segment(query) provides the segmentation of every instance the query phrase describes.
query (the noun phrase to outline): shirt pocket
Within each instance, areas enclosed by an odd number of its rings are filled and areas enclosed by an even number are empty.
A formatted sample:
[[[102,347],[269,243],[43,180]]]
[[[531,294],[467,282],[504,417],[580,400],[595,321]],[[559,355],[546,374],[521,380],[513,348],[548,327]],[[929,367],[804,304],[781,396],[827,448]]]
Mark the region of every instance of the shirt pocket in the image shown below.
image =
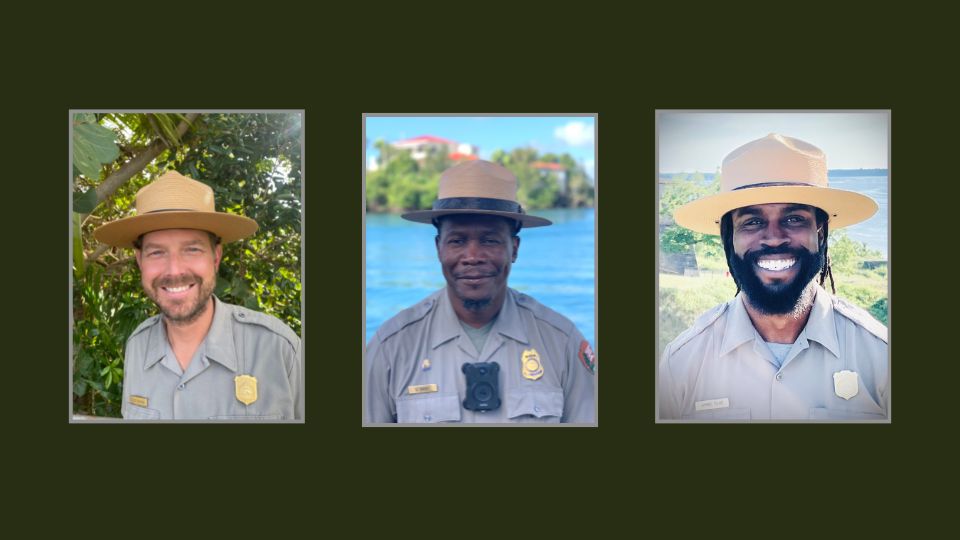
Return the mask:
[[[888,419],[885,414],[880,413],[857,411],[851,411],[839,409],[817,408],[809,408],[809,419],[816,420],[836,420],[840,421],[844,420],[851,421],[884,421]]]
[[[699,411],[695,411],[691,414],[685,414],[681,417],[685,420],[702,421],[749,421],[752,417],[750,408],[724,408],[718,409]]]
[[[161,414],[159,410],[144,407],[128,403],[123,414],[125,420],[158,420],[161,418]]]
[[[461,418],[460,400],[458,394],[450,394],[424,397],[406,396],[398,399],[396,403],[397,409],[398,423],[426,423],[449,422],[459,422]]]
[[[511,422],[532,422],[559,423],[563,413],[564,400],[562,390],[556,389],[519,390],[515,389],[506,392],[506,413]]]

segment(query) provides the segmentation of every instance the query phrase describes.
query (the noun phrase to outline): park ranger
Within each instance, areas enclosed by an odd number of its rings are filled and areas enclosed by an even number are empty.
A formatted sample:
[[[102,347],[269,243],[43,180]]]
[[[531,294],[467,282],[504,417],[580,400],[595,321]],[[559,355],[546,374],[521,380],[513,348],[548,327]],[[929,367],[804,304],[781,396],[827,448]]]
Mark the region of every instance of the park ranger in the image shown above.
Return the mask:
[[[688,203],[675,212],[676,223],[693,231],[721,236],[730,272],[738,288],[735,298],[707,312],[666,347],[659,364],[659,418],[669,420],[714,421],[789,420],[887,420],[889,411],[889,364],[886,328],[863,310],[827,292],[822,286],[827,277],[834,283],[828,253],[828,228],[838,228],[866,220],[877,211],[877,204],[866,195],[828,187],[826,158],[819,148],[794,138],[773,134],[738,147],[724,159],[721,171],[721,193]]]
[[[96,239],[108,245],[135,249],[143,289],[159,308],[160,314],[144,321],[129,337],[125,350],[122,414],[126,420],[234,420],[273,421],[303,419],[303,404],[301,342],[297,335],[281,321],[268,315],[222,302],[213,295],[218,267],[222,258],[222,244],[252,235],[259,227],[253,219],[215,211],[213,191],[208,185],[170,171],[141,189],[136,196],[137,215],[105,224],[95,231]]]
[[[441,174],[438,197],[431,210],[403,214],[404,219],[436,226],[435,244],[446,286],[385,322],[366,346],[366,421],[374,423],[500,423],[504,422],[589,423],[595,422],[594,377],[597,362],[591,347],[571,321],[532,298],[506,286],[511,266],[517,259],[521,239],[516,235],[522,227],[548,226],[551,221],[526,214],[517,202],[517,179],[507,168],[481,159],[456,165]]]

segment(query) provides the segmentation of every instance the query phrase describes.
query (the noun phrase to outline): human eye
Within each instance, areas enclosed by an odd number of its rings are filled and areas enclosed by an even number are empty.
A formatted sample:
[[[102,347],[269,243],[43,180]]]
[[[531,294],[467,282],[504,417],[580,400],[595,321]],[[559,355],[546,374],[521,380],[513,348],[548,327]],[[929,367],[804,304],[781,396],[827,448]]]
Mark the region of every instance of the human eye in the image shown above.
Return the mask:
[[[740,227],[743,229],[754,229],[762,226],[763,222],[760,218],[750,218],[740,223]]]
[[[798,215],[791,215],[785,218],[784,222],[789,225],[801,225],[805,224],[807,220],[804,216]]]

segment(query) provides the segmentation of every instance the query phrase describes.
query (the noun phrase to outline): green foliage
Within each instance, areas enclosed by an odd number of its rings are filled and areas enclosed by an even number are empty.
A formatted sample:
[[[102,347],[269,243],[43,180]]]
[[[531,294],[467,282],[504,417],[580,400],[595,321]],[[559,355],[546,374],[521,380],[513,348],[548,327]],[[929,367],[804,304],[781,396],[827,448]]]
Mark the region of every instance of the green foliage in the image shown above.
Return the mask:
[[[668,276],[661,274],[660,278],[659,329],[659,347],[658,351],[662,352],[665,347],[682,332],[693,325],[697,318],[710,309],[733,298],[736,288],[732,279],[725,277],[696,277]]]
[[[660,209],[661,223],[666,224],[661,228],[660,239],[660,245],[662,250],[667,253],[681,253],[687,251],[692,246],[698,246],[698,263],[701,256],[708,257],[723,257],[722,243],[719,236],[702,234],[680,226],[674,223],[673,216],[676,209],[689,202],[719,192],[719,174],[710,183],[705,182],[703,175],[697,172],[692,175],[682,174],[675,174],[669,183],[663,185],[660,200]]]
[[[75,115],[73,129],[73,166],[82,174],[93,181],[99,178],[102,164],[112,162],[119,154],[119,150],[115,142],[116,135],[113,131],[98,124],[95,114],[84,113]]]
[[[222,300],[278,316],[300,335],[301,276],[300,265],[301,207],[300,115],[293,114],[203,114],[183,137],[167,141],[179,145],[163,152],[139,174],[122,186],[80,224],[80,254],[92,259],[74,258],[74,411],[79,414],[119,416],[124,342],[139,323],[157,312],[155,306],[142,291],[139,271],[131,250],[102,250],[93,237],[92,230],[101,224],[130,215],[137,190],[170,168],[212,186],[218,210],[245,215],[256,220],[260,227],[253,237],[224,245],[224,257],[219,270],[216,293]],[[161,115],[106,115],[99,121],[112,128],[120,145],[131,153],[158,136],[165,139],[176,135],[175,122],[181,115],[164,115],[166,119],[153,118]],[[107,166],[115,170],[129,155],[123,155]],[[78,183],[94,189],[97,183],[78,177]]]
[[[366,198],[368,212],[396,212],[429,209],[436,198],[439,179],[442,172],[455,164],[444,151],[433,149],[420,161],[412,159],[410,151],[395,148],[379,139],[373,144],[380,152],[380,168],[368,174],[366,180]],[[585,172],[569,154],[557,155],[551,154],[539,155],[535,150],[528,148],[520,148],[507,152],[499,149],[493,153],[491,160],[505,166],[518,177],[518,199],[526,209],[589,206],[593,204],[594,190]],[[557,172],[540,170],[533,165],[537,162],[558,163],[564,167],[565,189]]]
[[[829,232],[829,248],[828,252],[834,273],[854,273],[862,267],[864,261],[880,259],[881,255],[879,251],[869,249],[865,243],[854,241],[842,230]]]
[[[139,275],[129,263],[109,270],[97,264],[88,264],[83,272],[74,272],[74,326],[73,333],[74,355],[74,412],[100,416],[119,416],[122,387],[124,345],[127,337],[144,320],[154,313],[153,303],[140,292]]]

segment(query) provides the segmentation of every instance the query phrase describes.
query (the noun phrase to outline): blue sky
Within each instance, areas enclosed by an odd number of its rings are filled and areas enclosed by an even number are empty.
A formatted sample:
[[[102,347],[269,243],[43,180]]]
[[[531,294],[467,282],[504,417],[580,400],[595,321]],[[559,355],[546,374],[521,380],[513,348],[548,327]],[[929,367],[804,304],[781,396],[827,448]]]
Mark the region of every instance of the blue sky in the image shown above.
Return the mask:
[[[481,159],[489,159],[494,150],[501,149],[508,151],[518,147],[533,147],[541,153],[568,153],[579,163],[584,166],[589,176],[594,177],[595,155],[594,151],[595,123],[593,116],[511,117],[418,116],[414,117],[384,117],[366,116],[367,160],[379,154],[372,144],[380,138],[390,142],[423,135],[431,135],[477,146]]]
[[[688,172],[715,172],[726,155],[739,146],[772,133],[777,133],[806,141],[822,149],[826,155],[828,169],[888,168],[890,114],[884,111],[835,112],[739,112],[660,111],[658,115],[659,173]]]

